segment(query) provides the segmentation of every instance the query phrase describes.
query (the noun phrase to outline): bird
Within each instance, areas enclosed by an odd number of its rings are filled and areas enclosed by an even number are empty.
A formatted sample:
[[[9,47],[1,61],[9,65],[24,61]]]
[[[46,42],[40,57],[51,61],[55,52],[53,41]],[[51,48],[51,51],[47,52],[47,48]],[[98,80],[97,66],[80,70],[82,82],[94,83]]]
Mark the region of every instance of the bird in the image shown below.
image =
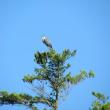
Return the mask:
[[[48,48],[52,49],[52,45],[48,38],[44,36],[43,38],[42,36],[42,41]]]

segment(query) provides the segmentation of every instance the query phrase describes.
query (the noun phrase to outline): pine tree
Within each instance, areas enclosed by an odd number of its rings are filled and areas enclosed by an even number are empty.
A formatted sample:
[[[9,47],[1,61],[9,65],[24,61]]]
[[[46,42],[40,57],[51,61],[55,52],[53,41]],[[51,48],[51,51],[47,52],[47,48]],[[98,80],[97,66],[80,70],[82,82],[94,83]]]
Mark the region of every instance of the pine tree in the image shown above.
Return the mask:
[[[64,49],[62,53],[59,53],[54,50],[55,49],[51,49],[45,52],[41,52],[37,51],[34,56],[34,60],[37,65],[37,66],[35,69],[35,70],[34,74],[26,74],[28,75],[24,76],[23,81],[26,83],[28,83],[33,86],[32,91],[36,93],[36,96],[32,96],[28,94],[23,93],[17,94],[19,93],[10,93],[6,91],[0,91],[0,103],[1,105],[12,104],[12,105],[19,104],[24,105],[28,107],[32,110],[38,110],[38,108],[36,106],[37,103],[40,103],[48,105],[48,108],[49,106],[51,110],[58,110],[58,104],[59,98],[60,98],[64,95],[65,91],[69,89],[70,85],[75,85],[84,80],[87,78],[93,78],[94,76],[93,70],[87,73],[86,71],[82,70],[79,74],[72,76],[70,71],[67,74],[66,70],[71,67],[70,63],[67,63],[67,60],[76,55],[76,50],[72,51],[71,51],[68,49]]]

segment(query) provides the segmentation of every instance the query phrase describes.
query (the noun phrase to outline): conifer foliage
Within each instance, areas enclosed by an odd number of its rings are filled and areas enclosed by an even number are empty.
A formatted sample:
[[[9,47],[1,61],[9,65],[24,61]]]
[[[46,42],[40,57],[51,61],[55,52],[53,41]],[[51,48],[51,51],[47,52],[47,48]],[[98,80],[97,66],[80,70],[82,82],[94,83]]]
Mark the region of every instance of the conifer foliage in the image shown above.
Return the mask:
[[[105,94],[103,94],[99,92],[92,92],[92,95],[96,98],[93,102],[91,108],[88,110],[110,110],[110,104],[109,97],[104,95]]]
[[[1,105],[12,104],[12,105],[19,104],[24,105],[28,107],[32,110],[38,110],[37,106],[37,102],[38,103],[46,104],[51,110],[58,110],[58,102],[60,97],[62,97],[63,93],[67,90],[69,89],[70,85],[75,85],[84,80],[87,78],[92,78],[94,77],[94,73],[91,71],[87,73],[86,71],[82,70],[79,74],[71,76],[71,72],[67,72],[66,70],[71,67],[70,62],[69,64],[67,60],[76,55],[76,50],[71,51],[68,49],[64,49],[62,53],[55,52],[57,51],[53,49],[51,49],[45,52],[41,52],[37,51],[34,56],[34,60],[36,64],[37,64],[35,69],[34,74],[27,74],[23,79],[24,82],[30,84],[32,87],[32,91],[37,95],[33,96],[32,96],[28,94],[20,93],[21,94],[15,93],[10,93],[6,91],[0,91],[0,103]]]

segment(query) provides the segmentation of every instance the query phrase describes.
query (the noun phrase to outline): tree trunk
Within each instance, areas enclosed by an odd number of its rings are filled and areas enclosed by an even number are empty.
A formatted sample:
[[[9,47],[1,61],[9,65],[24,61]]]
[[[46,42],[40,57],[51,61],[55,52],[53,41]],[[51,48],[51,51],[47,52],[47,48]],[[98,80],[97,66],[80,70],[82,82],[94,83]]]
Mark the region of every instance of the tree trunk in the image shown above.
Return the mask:
[[[58,89],[56,92],[56,99],[55,106],[54,110],[58,110]]]
[[[53,110],[58,110],[58,100],[56,100],[55,105],[55,109]]]

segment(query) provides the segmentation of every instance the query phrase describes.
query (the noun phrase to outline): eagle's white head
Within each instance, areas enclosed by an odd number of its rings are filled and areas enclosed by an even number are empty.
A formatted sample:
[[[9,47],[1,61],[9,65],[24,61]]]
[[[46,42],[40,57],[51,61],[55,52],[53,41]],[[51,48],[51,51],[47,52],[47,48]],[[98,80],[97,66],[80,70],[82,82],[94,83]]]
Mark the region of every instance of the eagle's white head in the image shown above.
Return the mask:
[[[43,43],[46,39],[45,35],[43,38],[42,36],[42,41]]]

